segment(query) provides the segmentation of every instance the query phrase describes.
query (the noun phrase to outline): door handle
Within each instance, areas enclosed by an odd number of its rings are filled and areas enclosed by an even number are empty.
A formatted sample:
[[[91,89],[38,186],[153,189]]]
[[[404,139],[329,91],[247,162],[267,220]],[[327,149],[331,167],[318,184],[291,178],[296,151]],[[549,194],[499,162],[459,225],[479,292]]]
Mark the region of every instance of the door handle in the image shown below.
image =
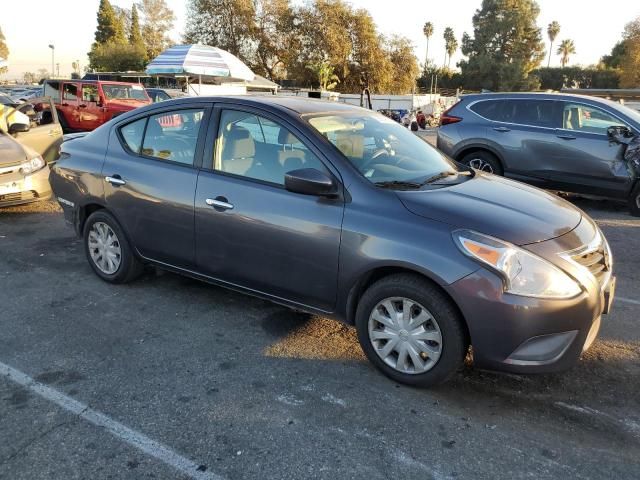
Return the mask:
[[[575,140],[576,138],[576,137],[571,135],[565,134],[558,134],[557,137],[564,140]]]
[[[106,182],[111,184],[114,186],[121,186],[126,184],[126,181],[122,180],[119,176],[120,175],[116,175],[112,176],[106,176],[105,179]]]
[[[492,129],[495,131],[500,132],[502,133],[512,131],[509,128],[505,127],[496,127]]]
[[[85,108],[88,106],[85,104],[82,104],[78,105],[78,108]]]
[[[60,105],[65,106],[69,106],[69,104],[67,103],[63,103]]]
[[[206,204],[213,207],[217,209],[226,210],[230,210],[234,208],[233,204],[229,203],[228,203],[225,198],[224,200],[219,197],[215,199],[207,198],[205,201]]]

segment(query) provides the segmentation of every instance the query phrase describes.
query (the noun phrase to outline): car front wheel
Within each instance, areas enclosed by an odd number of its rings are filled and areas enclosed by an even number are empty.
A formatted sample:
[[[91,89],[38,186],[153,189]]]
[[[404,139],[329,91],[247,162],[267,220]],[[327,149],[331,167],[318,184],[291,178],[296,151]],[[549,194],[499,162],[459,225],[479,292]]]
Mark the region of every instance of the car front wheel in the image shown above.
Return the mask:
[[[142,271],[143,267],[141,263],[136,257],[121,227],[112,215],[106,211],[100,210],[91,214],[85,223],[83,233],[85,252],[90,265],[98,276],[109,283],[126,283],[136,278]]]
[[[498,175],[503,175],[504,172],[499,160],[492,154],[486,151],[475,151],[464,156],[460,162],[477,170]]]
[[[468,347],[462,318],[453,304],[437,287],[416,275],[401,274],[387,277],[373,284],[363,295],[358,306],[356,317],[356,325],[359,341],[368,359],[387,376],[398,382],[425,387],[436,385],[445,381],[462,366]]]
[[[629,199],[629,207],[631,215],[640,217],[640,182],[638,182],[632,192]]]

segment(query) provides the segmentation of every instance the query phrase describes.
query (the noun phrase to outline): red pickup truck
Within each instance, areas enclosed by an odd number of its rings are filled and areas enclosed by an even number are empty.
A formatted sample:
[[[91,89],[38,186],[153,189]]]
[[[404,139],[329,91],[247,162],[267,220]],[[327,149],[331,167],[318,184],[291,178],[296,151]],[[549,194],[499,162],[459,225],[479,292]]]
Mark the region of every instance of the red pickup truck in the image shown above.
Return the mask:
[[[82,131],[91,131],[117,115],[152,102],[142,85],[138,83],[132,83],[92,80],[46,80],[43,86],[43,95],[51,97],[54,101],[61,125],[65,132]]]

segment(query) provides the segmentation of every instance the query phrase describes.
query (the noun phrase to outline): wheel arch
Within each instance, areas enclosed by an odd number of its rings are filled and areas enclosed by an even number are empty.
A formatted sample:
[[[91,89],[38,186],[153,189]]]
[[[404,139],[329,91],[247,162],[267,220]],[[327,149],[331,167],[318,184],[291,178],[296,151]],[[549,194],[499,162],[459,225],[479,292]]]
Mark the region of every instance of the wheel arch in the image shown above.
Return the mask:
[[[459,314],[462,320],[467,344],[470,344],[470,333],[466,318],[453,297],[433,278],[426,273],[406,266],[390,265],[378,266],[368,271],[358,279],[350,289],[347,299],[345,311],[346,322],[351,325],[355,324],[356,311],[360,299],[366,290],[376,282],[386,277],[398,274],[408,274],[417,276],[424,280],[440,292],[448,299]]]
[[[490,145],[484,144],[470,144],[463,147],[454,154],[454,159],[459,162],[468,154],[480,151],[484,151],[491,154],[496,157],[503,169],[503,171],[506,171],[507,164],[505,162],[504,158],[497,149]]]

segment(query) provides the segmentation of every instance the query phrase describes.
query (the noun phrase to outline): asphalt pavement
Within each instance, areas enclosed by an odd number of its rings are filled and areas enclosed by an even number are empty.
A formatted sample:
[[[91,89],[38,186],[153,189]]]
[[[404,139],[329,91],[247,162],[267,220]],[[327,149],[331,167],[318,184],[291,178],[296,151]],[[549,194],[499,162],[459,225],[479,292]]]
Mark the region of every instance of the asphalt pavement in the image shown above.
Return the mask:
[[[574,200],[597,220],[612,245],[619,294],[611,314],[605,317],[599,339],[574,369],[562,374],[534,376],[501,375],[467,367],[448,384],[426,391],[395,384],[365,361],[353,329],[327,319],[296,313],[273,304],[172,274],[150,271],[131,285],[109,286],[93,274],[84,256],[81,242],[66,225],[57,207],[51,203],[0,210],[0,479],[270,479],[375,479],[396,478],[419,479],[639,479],[640,470],[640,222],[615,203]]]

